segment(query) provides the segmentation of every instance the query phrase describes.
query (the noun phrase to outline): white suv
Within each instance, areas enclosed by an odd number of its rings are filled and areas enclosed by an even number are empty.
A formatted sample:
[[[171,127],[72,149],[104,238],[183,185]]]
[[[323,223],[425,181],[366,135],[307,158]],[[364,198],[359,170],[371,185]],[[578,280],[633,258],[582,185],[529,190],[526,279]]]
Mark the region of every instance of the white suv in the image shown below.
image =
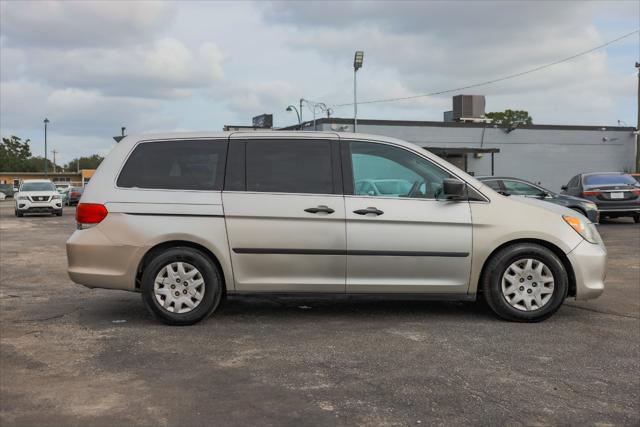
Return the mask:
[[[46,213],[55,214],[60,217],[63,212],[61,197],[54,185],[50,180],[24,180],[20,186],[19,191],[14,197],[15,201],[15,215],[21,217],[26,213]]]

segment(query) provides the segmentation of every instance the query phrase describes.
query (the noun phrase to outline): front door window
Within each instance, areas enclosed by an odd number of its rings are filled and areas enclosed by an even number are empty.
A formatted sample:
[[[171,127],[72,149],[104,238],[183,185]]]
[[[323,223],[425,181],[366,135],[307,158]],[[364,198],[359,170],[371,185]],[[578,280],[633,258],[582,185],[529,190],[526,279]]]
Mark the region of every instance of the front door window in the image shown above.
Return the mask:
[[[427,160],[401,148],[383,144],[376,144],[361,142],[350,143],[354,188],[354,194],[360,196],[429,199],[437,199],[442,193],[442,183],[445,178],[451,178],[450,174]]]

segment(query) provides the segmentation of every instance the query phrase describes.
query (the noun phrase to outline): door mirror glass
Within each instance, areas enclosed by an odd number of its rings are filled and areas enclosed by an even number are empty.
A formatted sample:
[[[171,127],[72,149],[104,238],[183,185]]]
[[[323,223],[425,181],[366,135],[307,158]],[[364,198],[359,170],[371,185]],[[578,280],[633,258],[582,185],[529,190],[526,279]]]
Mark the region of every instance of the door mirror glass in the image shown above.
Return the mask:
[[[562,187],[561,185],[561,190],[566,191],[568,189],[567,185],[563,185]]]
[[[464,182],[454,178],[445,178],[442,184],[444,197],[448,198],[457,199],[464,197],[465,193],[465,184]]]

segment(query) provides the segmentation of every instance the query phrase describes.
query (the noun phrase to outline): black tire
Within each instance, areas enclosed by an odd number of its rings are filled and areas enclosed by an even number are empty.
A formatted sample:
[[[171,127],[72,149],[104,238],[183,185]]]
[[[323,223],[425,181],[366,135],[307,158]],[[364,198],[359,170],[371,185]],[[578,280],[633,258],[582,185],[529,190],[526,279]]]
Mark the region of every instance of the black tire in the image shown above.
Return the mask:
[[[152,315],[164,323],[170,325],[192,325],[210,316],[215,310],[219,306],[223,292],[223,282],[221,273],[216,265],[206,256],[201,252],[195,249],[187,247],[174,247],[166,250],[156,256],[145,268],[142,276],[141,285],[142,298],[145,305]],[[183,313],[173,313],[164,308],[157,300],[154,294],[154,281],[161,269],[171,263],[180,261],[189,263],[199,270],[204,280],[205,291],[201,302],[189,312]]]
[[[521,322],[538,322],[546,319],[557,311],[567,296],[568,292],[568,275],[562,262],[555,253],[543,246],[530,243],[521,243],[508,246],[495,253],[487,262],[482,280],[482,287],[486,301],[492,310],[500,317],[508,321]],[[548,267],[554,279],[554,289],[549,301],[540,308],[529,311],[520,310],[510,305],[503,295],[501,286],[503,274],[512,263],[524,258],[530,258],[543,263]]]
[[[23,217],[24,214],[18,210],[16,212],[16,216],[19,217]]]
[[[633,218],[634,222],[636,223],[640,223],[640,215],[635,215]]]
[[[60,217],[61,216],[63,215],[63,210],[61,209],[57,211],[56,210],[55,214]]]

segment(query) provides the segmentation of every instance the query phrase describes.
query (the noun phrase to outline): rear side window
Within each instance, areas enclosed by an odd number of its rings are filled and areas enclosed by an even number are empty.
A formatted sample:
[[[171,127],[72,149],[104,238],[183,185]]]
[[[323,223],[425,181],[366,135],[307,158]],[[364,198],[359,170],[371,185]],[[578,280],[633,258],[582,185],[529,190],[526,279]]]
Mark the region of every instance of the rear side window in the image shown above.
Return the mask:
[[[227,140],[206,140],[204,141],[170,141],[148,142],[139,144],[127,160],[117,180],[117,186],[125,188],[164,189],[185,190],[202,190],[217,191],[222,189],[227,145]]]
[[[311,140],[307,141],[285,140],[249,140],[246,144],[246,190],[259,192],[334,194],[331,142],[326,140]]]

